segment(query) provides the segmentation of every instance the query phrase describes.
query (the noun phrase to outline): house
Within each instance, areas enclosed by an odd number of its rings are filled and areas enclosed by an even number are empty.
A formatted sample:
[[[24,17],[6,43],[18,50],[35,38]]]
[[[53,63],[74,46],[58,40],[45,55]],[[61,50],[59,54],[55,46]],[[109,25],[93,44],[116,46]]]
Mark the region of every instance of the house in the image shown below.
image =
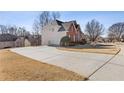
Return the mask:
[[[45,26],[44,27],[41,33],[42,33],[42,45],[60,45],[61,41],[60,43],[61,39],[65,36],[68,36],[69,37],[71,42],[79,42],[83,39],[84,35],[81,30],[79,23],[78,25],[76,21],[72,21],[64,22],[57,20],[51,22]]]
[[[26,38],[31,42],[31,46],[37,46],[41,45],[41,35],[31,35],[27,37]]]
[[[26,37],[24,41],[24,46],[26,47],[31,46],[31,43]]]
[[[24,37],[18,37],[16,41],[15,42],[15,47],[24,47],[31,46],[31,42],[28,38]]]
[[[24,36],[26,37],[22,36],[18,37],[16,41],[15,42],[15,47],[21,47],[32,46],[36,46],[41,45],[41,36],[39,35],[32,35],[28,36]]]
[[[41,45],[41,36],[39,35],[32,35],[24,37],[25,36],[17,36],[10,34],[6,33],[8,34],[0,34],[0,49],[6,48],[19,47],[35,46]]]
[[[24,37],[18,37],[16,41],[15,42],[15,47],[24,47]]]
[[[15,35],[7,34],[0,34],[0,49],[4,48],[8,48],[15,47],[15,42],[17,38]]]

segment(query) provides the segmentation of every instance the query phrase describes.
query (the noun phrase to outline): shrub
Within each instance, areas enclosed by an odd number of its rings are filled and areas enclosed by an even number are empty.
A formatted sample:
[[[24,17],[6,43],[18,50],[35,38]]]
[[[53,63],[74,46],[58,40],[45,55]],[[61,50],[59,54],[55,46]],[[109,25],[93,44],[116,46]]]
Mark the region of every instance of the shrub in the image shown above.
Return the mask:
[[[71,39],[67,36],[66,36],[62,37],[62,38],[60,42],[60,45],[63,46],[69,46],[70,40]]]
[[[83,45],[87,43],[86,39],[82,39],[80,42],[81,45]]]

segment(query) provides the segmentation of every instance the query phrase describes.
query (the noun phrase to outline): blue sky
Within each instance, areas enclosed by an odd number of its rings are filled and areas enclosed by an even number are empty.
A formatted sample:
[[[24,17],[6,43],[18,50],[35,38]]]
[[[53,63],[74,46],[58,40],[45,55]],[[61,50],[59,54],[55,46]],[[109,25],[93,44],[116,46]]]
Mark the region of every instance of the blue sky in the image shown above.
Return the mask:
[[[98,20],[99,22],[103,24],[106,29],[114,23],[119,22],[124,22],[124,12],[111,12],[113,11],[109,12],[102,12],[96,11],[98,12],[94,11],[90,12],[91,11],[66,11],[68,12],[62,11],[64,12],[60,12],[61,18],[60,16],[60,20],[66,21],[75,20],[81,25],[82,30],[84,30],[86,23],[91,20],[94,19]],[[39,11],[27,11],[23,12],[23,11],[18,12],[20,11],[11,12],[13,11],[9,12],[11,11],[6,12],[8,11],[4,12],[4,11],[2,12],[1,10],[0,15],[0,24],[9,25],[13,25],[22,26],[27,27],[25,28],[29,31],[32,31],[32,26],[34,21],[38,16],[41,12]]]
[[[13,25],[22,26],[27,27],[25,28],[29,31],[32,30],[32,26],[34,21],[38,16],[40,13],[41,12],[20,12],[14,11],[16,12],[9,12],[11,11],[7,12],[8,11],[4,12],[0,12],[0,24],[9,25]]]

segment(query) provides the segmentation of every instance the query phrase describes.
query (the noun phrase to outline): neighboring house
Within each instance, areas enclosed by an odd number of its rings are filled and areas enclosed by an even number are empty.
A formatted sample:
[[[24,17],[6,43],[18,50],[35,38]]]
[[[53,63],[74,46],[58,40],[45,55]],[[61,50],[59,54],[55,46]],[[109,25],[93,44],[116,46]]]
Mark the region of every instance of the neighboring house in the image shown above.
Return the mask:
[[[31,46],[31,42],[27,37],[23,37],[21,36],[20,38],[19,36],[15,42],[15,47],[24,47]]]
[[[64,22],[58,20],[54,20],[56,21],[53,21],[47,25],[45,26],[44,27],[42,31],[42,45],[60,45],[60,43],[61,39],[65,36],[68,36],[70,38],[71,42],[79,42],[83,39],[84,35],[81,30],[79,23],[78,25],[76,21],[72,21]]]
[[[15,42],[17,38],[15,35],[7,34],[0,34],[0,49],[4,48],[8,48],[15,47]]]
[[[41,35],[30,35],[32,36],[28,36],[27,39],[31,42],[31,46],[37,46],[41,45]]]
[[[0,34],[0,49],[6,48],[19,47],[35,46],[41,45],[41,36],[39,35],[31,35],[26,37],[22,36],[17,36],[10,34]]]
[[[24,47],[31,46],[31,42],[29,38],[27,37],[19,36],[21,37],[17,37],[19,38],[15,41],[15,47]]]
[[[23,36],[18,37],[16,41],[15,42],[15,47],[21,47],[32,46],[36,46],[41,45],[41,36],[39,35],[32,35],[28,36],[25,37]]]
[[[24,37],[18,37],[16,41],[15,42],[15,47],[24,47]]]
[[[27,39],[25,37],[24,41],[24,45],[25,47],[30,46],[31,46],[31,42]]]

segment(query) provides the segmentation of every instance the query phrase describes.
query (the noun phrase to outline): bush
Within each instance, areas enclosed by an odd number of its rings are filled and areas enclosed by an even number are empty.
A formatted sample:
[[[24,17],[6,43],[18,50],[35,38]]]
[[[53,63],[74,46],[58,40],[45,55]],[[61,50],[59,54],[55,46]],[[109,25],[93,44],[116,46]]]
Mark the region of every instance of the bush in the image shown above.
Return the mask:
[[[76,42],[71,42],[70,41],[69,46],[74,46],[79,43]]]
[[[70,40],[71,39],[67,36],[66,36],[62,37],[62,38],[60,42],[60,45],[63,46],[69,46]]]
[[[82,45],[86,44],[87,43],[86,39],[82,39],[79,43]]]

